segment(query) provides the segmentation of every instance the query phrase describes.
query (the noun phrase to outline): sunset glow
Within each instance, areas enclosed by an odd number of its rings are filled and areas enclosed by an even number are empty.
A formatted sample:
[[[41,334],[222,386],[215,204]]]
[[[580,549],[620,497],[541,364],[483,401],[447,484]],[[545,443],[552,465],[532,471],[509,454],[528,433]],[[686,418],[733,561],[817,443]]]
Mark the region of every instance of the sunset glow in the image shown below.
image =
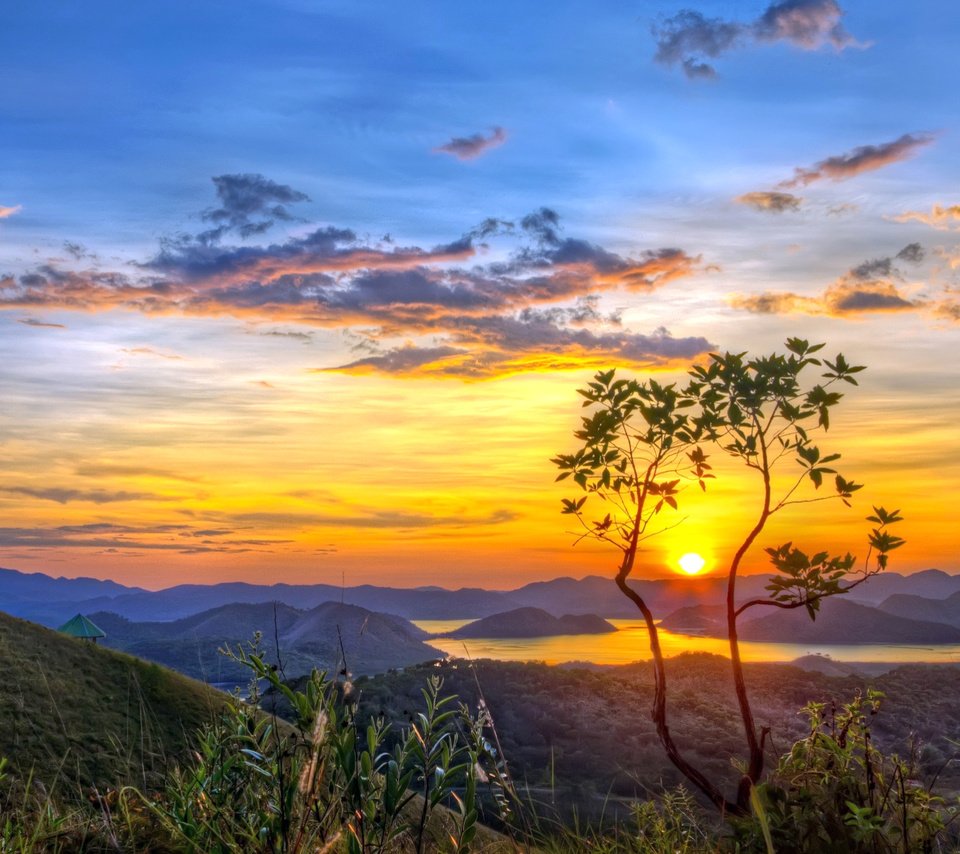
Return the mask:
[[[689,575],[696,575],[705,569],[706,561],[702,556],[696,553],[687,553],[679,558],[678,565],[683,572]]]
[[[863,556],[872,504],[902,508],[907,545],[890,560],[896,571],[960,570],[952,496],[960,479],[960,249],[958,132],[960,125],[949,67],[960,25],[952,3],[935,0],[920,14],[891,3],[840,4],[827,25],[814,16],[800,33],[785,19],[773,38],[746,37],[717,51],[701,31],[683,29],[685,4],[626,7],[576,2],[541,12],[514,3],[390,6],[264,2],[237,10],[221,2],[110,5],[10,4],[0,31],[7,71],[0,182],[0,566],[56,575],[107,577],[146,587],[226,580],[506,587],[557,576],[614,575],[619,554],[587,541],[559,512],[564,490],[549,459],[572,448],[582,412],[577,391],[601,368],[674,382],[711,351],[773,352],[791,335],[819,341],[869,369],[848,387],[822,446],[844,475],[866,485],[851,501],[801,503],[776,516],[743,563],[746,573],[767,568],[763,547],[784,542]],[[694,575],[728,562],[757,515],[763,484],[714,450],[715,481],[683,493],[680,512],[666,508],[638,557],[635,577]],[[729,25],[745,35],[766,6],[761,2]],[[707,29],[741,8],[703,8]],[[775,488],[784,494],[800,469],[789,459]]]

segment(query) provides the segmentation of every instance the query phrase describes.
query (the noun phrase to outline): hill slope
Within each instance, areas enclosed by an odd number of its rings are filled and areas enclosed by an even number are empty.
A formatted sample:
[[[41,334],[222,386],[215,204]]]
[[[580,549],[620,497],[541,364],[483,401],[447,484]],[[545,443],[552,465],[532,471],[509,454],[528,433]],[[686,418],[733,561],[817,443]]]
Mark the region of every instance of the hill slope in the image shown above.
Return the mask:
[[[0,613],[0,710],[0,754],[8,758],[13,775],[23,777],[33,771],[36,778],[49,785],[58,777],[84,785],[113,786],[127,782],[143,786],[154,785],[171,760],[182,758],[192,744],[193,733],[223,706],[223,694],[168,670]]]

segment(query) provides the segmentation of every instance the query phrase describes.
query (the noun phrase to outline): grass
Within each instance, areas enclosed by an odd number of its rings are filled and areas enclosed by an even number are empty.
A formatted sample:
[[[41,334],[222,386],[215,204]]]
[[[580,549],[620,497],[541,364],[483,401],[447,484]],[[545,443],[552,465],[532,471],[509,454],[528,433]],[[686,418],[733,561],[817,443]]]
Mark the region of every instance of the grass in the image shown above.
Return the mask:
[[[197,730],[223,709],[226,698],[222,693],[161,667],[0,613],[0,672],[4,673],[0,691],[0,756],[8,758],[8,781],[30,779],[47,787],[57,786],[66,799],[94,787],[102,789],[131,783],[148,790],[161,784],[172,763],[186,757]]]

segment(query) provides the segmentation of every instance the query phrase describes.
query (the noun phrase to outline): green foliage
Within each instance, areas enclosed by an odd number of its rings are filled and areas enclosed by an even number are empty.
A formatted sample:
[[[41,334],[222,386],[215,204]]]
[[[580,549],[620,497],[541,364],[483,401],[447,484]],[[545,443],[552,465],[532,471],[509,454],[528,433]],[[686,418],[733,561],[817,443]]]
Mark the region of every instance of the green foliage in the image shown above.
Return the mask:
[[[885,754],[873,744],[872,724],[880,710],[883,694],[869,690],[864,698],[858,693],[850,703],[839,706],[810,702],[803,710],[809,720],[809,733],[784,756],[768,781],[755,788],[757,797],[775,849],[814,854],[840,854],[935,851],[950,843],[946,831],[947,822],[958,819],[957,809],[950,810],[922,781],[915,754],[904,760],[895,754]],[[757,821],[741,822],[735,827],[744,846],[760,848]]]
[[[849,506],[852,495],[863,487],[835,471],[838,453],[823,453],[813,438],[829,430],[831,411],[843,397],[836,384],[858,385],[855,375],[865,368],[849,364],[841,353],[831,361],[814,356],[825,346],[790,337],[785,352],[747,359],[745,353],[711,354],[706,365],[693,365],[685,385],[618,379],[614,371],[600,372],[580,393],[590,411],[574,435],[582,444],[578,451],[553,458],[561,481],[570,478],[586,495],[562,499],[562,513],[578,519],[581,536],[614,545],[622,553],[615,580],[623,594],[633,601],[646,622],[655,669],[655,695],[651,713],[661,742],[672,763],[722,811],[743,815],[748,811],[751,788],[763,774],[765,730],[757,730],[739,655],[737,618],[750,607],[803,608],[815,620],[821,599],[846,592],[886,567],[889,553],[904,543],[885,529],[901,517],[877,507],[870,519],[878,525],[869,535],[869,550],[861,572],[855,572],[853,555],[832,556],[825,550],[809,556],[791,543],[766,549],[775,572],[766,597],[738,603],[735,585],[742,561],[772,517],[792,505],[833,499]],[[665,509],[679,511],[683,487],[695,481],[703,492],[713,475],[704,446],[716,447],[758,477],[754,521],[749,524],[729,560],[726,605],[727,632],[731,650],[731,669],[748,755],[735,800],[726,799],[716,782],[684,758],[668,727],[666,676],[655,617],[641,595],[627,584],[641,542],[668,527],[656,521]],[[829,474],[836,490],[833,494],[801,499],[797,491],[807,481],[818,492]],[[791,459],[800,466],[800,474],[785,481],[775,476],[782,461]],[[809,379],[809,370],[822,368],[818,381]]]
[[[202,733],[194,762],[172,775],[163,796],[149,803],[155,814],[185,850],[200,852],[223,851],[302,852],[334,848],[354,854],[398,850],[406,845],[420,854],[426,850],[466,851],[477,835],[476,776],[480,761],[480,724],[454,705],[454,698],[441,695],[442,681],[434,676],[422,692],[424,707],[390,750],[385,741],[390,726],[377,718],[361,724],[350,696],[315,671],[300,691],[285,684],[276,668],[268,666],[256,651],[236,653],[236,659],[251,670],[253,694],[248,702],[236,696],[223,717]],[[295,725],[256,710],[261,683],[271,693],[281,696],[294,712]],[[449,802],[455,806],[453,812],[441,808]]]

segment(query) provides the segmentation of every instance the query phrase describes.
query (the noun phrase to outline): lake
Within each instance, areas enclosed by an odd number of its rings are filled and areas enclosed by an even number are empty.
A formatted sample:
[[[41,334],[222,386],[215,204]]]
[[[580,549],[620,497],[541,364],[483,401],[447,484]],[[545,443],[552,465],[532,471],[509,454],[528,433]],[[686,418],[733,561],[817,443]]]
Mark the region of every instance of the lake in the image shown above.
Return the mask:
[[[579,661],[605,665],[619,665],[650,658],[647,631],[642,622],[632,619],[609,619],[618,632],[599,635],[572,635],[525,639],[479,639],[459,640],[448,638],[429,640],[431,645],[454,657],[485,658],[510,661],[541,661],[551,664]],[[836,661],[908,663],[913,662],[960,663],[960,645],[939,645],[933,646],[876,644],[822,645],[748,642],[740,642],[741,658],[746,661],[788,662],[808,654],[825,655]],[[728,655],[728,645],[724,639],[677,634],[661,629],[659,635],[664,655],[670,657],[685,652],[703,652]],[[430,633],[450,632],[471,621],[467,620],[414,620],[416,625]]]

